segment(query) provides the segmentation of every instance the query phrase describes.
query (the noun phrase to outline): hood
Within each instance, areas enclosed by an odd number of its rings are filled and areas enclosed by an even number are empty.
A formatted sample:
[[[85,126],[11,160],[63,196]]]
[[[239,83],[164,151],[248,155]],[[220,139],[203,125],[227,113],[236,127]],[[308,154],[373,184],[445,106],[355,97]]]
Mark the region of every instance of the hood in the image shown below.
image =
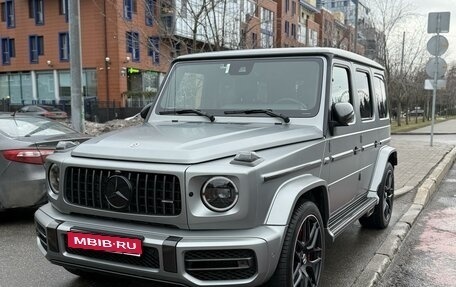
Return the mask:
[[[294,125],[220,123],[193,122],[164,122],[151,124],[146,123],[141,126],[133,127],[105,134],[85,142],[77,147],[72,152],[72,156],[93,158],[148,162],[188,164],[203,162],[225,157],[232,156],[241,151],[253,151],[315,139],[322,137],[322,131],[312,126]]]

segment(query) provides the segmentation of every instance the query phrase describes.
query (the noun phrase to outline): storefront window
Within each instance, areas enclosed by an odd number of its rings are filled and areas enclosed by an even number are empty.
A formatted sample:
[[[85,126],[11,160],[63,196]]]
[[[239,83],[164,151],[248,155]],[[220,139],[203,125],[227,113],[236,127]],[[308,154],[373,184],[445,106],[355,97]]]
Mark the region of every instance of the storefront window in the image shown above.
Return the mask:
[[[71,99],[71,92],[70,88],[71,86],[70,73],[67,71],[59,71],[59,92],[60,100],[63,101],[70,101]]]
[[[23,73],[22,72],[21,77],[22,98],[24,104],[31,104],[33,100],[33,94],[32,83],[31,74],[29,73]]]
[[[8,98],[9,96],[9,90],[8,79],[8,75],[0,75],[0,99]]]
[[[37,79],[37,97],[40,103],[42,103],[42,101],[49,102],[51,103],[56,100],[55,96],[54,85],[54,77],[53,73],[46,72],[38,73],[37,71],[36,75]]]
[[[94,70],[84,70],[83,83],[83,88],[84,96],[89,97],[96,97],[97,95],[97,84],[96,71]]]
[[[10,100],[12,104],[22,104],[22,100],[21,81],[21,75],[19,74],[13,74],[9,75],[10,95]]]

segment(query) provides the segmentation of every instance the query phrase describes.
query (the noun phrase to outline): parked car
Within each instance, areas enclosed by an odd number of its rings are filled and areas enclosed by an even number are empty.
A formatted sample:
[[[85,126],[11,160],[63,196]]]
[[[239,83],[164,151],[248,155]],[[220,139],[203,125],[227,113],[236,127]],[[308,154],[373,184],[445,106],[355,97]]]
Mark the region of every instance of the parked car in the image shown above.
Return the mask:
[[[81,142],[88,139],[87,135],[80,134],[73,130],[57,122],[42,117],[18,115],[13,116],[9,114],[0,114],[0,210],[22,207],[36,206],[45,203],[47,200],[45,182],[45,170],[43,164],[46,157],[53,153],[58,142],[62,140],[68,140]]]
[[[396,150],[390,146],[390,122],[383,67],[374,61],[350,52],[328,48],[291,48],[230,51],[185,55],[174,61],[155,102],[140,112],[146,121],[143,125],[109,133],[49,156],[46,165],[49,187],[48,191],[49,203],[41,207],[35,214],[38,247],[48,260],[82,276],[98,272],[167,281],[189,286],[258,286],[267,282],[269,286],[318,286],[325,261],[325,238],[333,240],[355,221],[367,228],[386,228],[391,220],[394,190],[394,167],[397,163]]]
[[[24,114],[40,116],[46,117],[52,119],[67,119],[68,117],[67,113],[58,108],[52,106],[44,105],[28,105],[20,108],[17,112],[18,113],[24,113]]]

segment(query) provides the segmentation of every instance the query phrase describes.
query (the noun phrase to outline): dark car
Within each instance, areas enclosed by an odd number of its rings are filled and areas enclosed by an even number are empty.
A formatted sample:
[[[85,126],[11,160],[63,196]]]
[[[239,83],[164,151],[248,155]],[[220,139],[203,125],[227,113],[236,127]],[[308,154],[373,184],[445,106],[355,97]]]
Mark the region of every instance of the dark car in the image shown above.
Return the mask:
[[[64,140],[68,140],[81,142],[87,140],[88,136],[79,133],[55,121],[41,117],[35,116],[0,114],[0,210],[21,207],[37,206],[46,201],[45,174],[45,170],[43,164],[46,157],[53,153],[58,142]]]
[[[55,107],[46,105],[28,105],[20,108],[17,112],[20,113],[27,113],[25,114],[32,115],[41,116],[53,119],[67,119],[68,117],[67,113]]]

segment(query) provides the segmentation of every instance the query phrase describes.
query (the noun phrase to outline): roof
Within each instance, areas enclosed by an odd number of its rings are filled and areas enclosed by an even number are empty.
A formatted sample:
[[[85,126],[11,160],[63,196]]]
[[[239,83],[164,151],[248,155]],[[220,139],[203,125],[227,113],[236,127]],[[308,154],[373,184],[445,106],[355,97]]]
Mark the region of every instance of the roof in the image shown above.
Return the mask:
[[[384,70],[384,67],[372,60],[358,54],[344,50],[335,48],[309,47],[301,47],[297,48],[282,48],[260,49],[255,49],[235,50],[211,52],[191,54],[178,57],[175,61],[188,60],[217,59],[224,58],[235,58],[239,57],[243,58],[248,57],[286,56],[294,56],[317,55],[331,55],[361,63],[363,63],[379,69]]]

